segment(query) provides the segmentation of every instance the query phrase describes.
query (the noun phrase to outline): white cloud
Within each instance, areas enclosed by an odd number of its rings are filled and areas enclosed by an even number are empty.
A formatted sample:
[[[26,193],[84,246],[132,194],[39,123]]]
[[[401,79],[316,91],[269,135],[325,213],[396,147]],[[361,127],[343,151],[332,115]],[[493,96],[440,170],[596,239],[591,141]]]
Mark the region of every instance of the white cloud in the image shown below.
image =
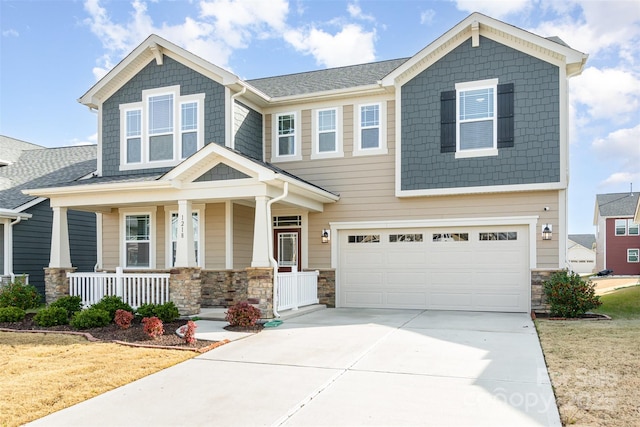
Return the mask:
[[[14,29],[10,29],[2,31],[2,36],[7,37],[18,37],[19,35],[18,31]]]
[[[456,6],[458,10],[465,11],[470,13],[475,12],[480,12],[497,19],[501,19],[508,15],[525,11],[531,7],[531,0],[455,0]]]
[[[640,79],[629,72],[619,69],[610,68],[604,69],[589,67],[579,76],[572,79],[571,84],[571,101],[586,105],[589,116],[594,119],[608,119],[618,123],[625,123],[634,118],[638,118],[637,112],[640,108]]]
[[[289,43],[299,52],[312,55],[318,64],[328,67],[335,67],[369,62],[375,60],[375,48],[374,43],[376,36],[375,30],[367,31],[357,24],[348,24],[335,34],[331,34],[315,27],[308,29],[295,29],[287,31],[284,35],[285,40]]]
[[[347,10],[350,16],[355,19],[371,21],[374,22],[375,18],[371,15],[367,15],[363,13],[361,8],[357,2],[354,3],[349,3],[347,7]]]
[[[198,3],[199,17],[185,17],[184,22],[174,25],[155,25],[148,10],[146,1],[140,0],[132,0],[131,5],[133,10],[128,21],[120,23],[115,22],[109,15],[107,9],[101,5],[100,0],[85,0],[85,9],[89,16],[84,22],[102,42],[105,53],[97,59],[97,65],[93,71],[97,80],[103,77],[121,58],[132,50],[153,32],[221,67],[228,67],[229,58],[235,49],[246,48],[253,38],[279,37],[286,28],[286,17],[288,13],[288,2],[284,0],[254,1],[248,0],[203,0]],[[150,7],[155,7],[152,1]]]
[[[425,24],[430,25],[433,21],[434,16],[435,18],[436,12],[432,9],[427,9],[429,10],[422,11],[420,15],[420,23],[424,25]]]
[[[594,141],[592,146],[600,162],[601,161],[606,161],[616,166],[616,172],[611,174],[603,183],[604,184],[631,182],[640,180],[640,124],[632,128],[620,129],[612,132],[604,138],[600,138]]]

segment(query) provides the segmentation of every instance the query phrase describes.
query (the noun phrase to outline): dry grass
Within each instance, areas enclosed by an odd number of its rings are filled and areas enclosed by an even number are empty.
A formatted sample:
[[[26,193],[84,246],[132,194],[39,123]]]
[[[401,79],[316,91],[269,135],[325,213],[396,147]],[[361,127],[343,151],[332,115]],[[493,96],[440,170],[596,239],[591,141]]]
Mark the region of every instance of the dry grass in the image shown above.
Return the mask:
[[[640,318],[630,320],[596,321],[577,320],[573,321],[536,320],[536,324],[554,388],[563,425],[621,427],[636,426],[640,424]]]
[[[75,404],[193,357],[198,353],[182,351],[135,348],[108,343],[90,343],[81,337],[60,334],[20,333],[0,332],[0,420],[0,426],[18,426]]]

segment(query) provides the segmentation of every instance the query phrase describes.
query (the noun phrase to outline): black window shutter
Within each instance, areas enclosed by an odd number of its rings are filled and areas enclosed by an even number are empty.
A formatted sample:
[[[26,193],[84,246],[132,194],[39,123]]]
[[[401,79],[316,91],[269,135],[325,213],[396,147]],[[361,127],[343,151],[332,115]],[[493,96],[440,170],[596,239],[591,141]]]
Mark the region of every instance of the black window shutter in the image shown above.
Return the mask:
[[[448,91],[441,92],[441,146],[440,153],[456,152],[456,90]]]
[[[506,148],[514,146],[514,86],[513,82],[508,84],[502,84],[497,86],[497,101],[498,105],[497,120],[497,149]]]

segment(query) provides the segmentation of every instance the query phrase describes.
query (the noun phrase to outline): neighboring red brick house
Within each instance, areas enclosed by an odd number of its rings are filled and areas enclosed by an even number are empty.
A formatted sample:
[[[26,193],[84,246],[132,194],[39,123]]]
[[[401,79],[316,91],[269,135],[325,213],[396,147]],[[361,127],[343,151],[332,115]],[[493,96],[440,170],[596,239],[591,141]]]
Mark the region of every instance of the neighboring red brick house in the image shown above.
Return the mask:
[[[597,194],[594,218],[594,224],[596,228],[596,271],[601,271],[606,269],[613,270],[615,275],[640,275],[640,226],[634,217],[638,204],[639,197],[638,193],[613,193],[609,194]]]

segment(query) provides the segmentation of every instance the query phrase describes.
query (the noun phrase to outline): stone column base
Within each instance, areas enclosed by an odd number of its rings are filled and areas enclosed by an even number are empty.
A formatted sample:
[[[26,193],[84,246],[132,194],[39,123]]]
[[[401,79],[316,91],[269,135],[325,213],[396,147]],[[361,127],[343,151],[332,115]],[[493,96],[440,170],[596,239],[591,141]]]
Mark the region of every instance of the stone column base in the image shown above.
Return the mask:
[[[335,287],[335,270],[331,269],[332,270],[319,270],[318,283],[317,288],[317,292],[319,304],[323,304],[329,307],[335,307],[336,302]]]
[[[201,269],[197,267],[179,268],[170,269],[169,290],[170,300],[176,305],[179,311],[182,316],[194,315],[200,313],[200,302],[202,293],[201,288]]]
[[[548,281],[553,273],[561,270],[559,269],[535,269],[531,271],[531,310],[537,313],[550,313],[550,306],[547,302],[543,286],[543,282]]]
[[[66,273],[71,273],[75,271],[76,267],[66,268],[50,268],[44,268],[45,290],[45,301],[47,305],[55,301],[61,297],[69,295],[69,281]]]
[[[248,285],[247,290],[247,301],[260,309],[262,314],[262,318],[273,319],[273,287],[274,281],[272,268],[255,268],[251,267],[246,269]]]

